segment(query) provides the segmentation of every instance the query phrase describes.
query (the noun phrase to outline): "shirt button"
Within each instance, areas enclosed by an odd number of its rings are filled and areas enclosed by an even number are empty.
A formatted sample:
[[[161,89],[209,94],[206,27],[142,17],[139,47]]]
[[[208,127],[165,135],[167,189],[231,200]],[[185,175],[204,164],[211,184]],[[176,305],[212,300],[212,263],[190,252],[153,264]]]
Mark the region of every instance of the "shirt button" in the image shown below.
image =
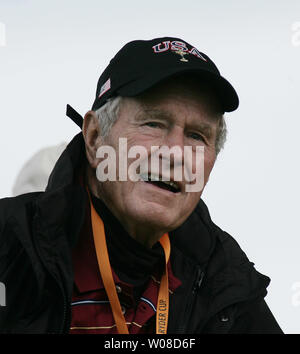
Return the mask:
[[[118,285],[116,285],[116,289],[117,293],[121,293],[122,292],[122,288]]]

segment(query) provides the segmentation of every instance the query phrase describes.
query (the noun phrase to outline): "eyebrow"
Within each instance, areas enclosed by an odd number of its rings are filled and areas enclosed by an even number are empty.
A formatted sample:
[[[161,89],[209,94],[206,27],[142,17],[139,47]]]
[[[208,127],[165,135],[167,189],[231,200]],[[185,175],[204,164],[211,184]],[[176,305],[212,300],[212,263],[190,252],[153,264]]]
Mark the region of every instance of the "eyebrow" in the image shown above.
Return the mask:
[[[143,110],[136,115],[136,118],[139,120],[145,120],[150,117],[152,118],[161,119],[165,118],[163,119],[171,120],[173,117],[174,116],[170,113],[166,111],[158,109],[155,109],[143,108]]]
[[[213,130],[211,125],[207,123],[202,122],[198,122],[193,124],[190,126],[197,130],[203,133],[206,137],[210,139],[211,138],[213,134]]]

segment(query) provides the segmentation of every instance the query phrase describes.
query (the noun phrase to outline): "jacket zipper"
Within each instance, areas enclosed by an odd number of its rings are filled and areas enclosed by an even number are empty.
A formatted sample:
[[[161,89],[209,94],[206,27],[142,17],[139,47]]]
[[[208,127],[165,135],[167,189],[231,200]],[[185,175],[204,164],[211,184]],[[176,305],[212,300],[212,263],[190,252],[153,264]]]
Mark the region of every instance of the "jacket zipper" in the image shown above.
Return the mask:
[[[186,306],[185,314],[183,318],[183,326],[179,327],[176,333],[181,334],[186,334],[186,330],[188,323],[188,321],[191,316],[192,311],[195,298],[195,296],[197,293],[202,284],[202,283],[204,276],[204,271],[202,271],[200,267],[197,267],[197,271],[195,281],[193,282],[193,286],[191,292],[191,296],[189,295],[186,296],[187,301]]]

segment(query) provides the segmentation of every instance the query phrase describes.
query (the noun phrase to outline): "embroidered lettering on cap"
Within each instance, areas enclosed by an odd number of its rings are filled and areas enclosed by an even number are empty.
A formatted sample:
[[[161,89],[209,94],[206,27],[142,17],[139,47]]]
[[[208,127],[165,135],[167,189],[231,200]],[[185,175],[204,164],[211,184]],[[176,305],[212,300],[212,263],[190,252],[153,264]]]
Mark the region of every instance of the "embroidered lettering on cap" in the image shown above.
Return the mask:
[[[170,41],[165,41],[161,43],[159,43],[157,44],[152,47],[155,53],[165,52],[165,51],[169,50]]]
[[[180,41],[172,41],[171,43],[171,47],[170,49],[174,51],[183,50],[181,51],[187,52],[188,50],[188,49],[185,43]]]
[[[182,61],[186,61],[187,60],[182,60],[183,59],[183,55],[188,54],[192,54],[206,62],[208,62],[207,61],[199,51],[194,47],[193,48],[189,50],[186,44],[186,43],[179,41],[165,41],[157,44],[152,47],[154,53],[161,53],[170,50],[182,56],[181,62]]]

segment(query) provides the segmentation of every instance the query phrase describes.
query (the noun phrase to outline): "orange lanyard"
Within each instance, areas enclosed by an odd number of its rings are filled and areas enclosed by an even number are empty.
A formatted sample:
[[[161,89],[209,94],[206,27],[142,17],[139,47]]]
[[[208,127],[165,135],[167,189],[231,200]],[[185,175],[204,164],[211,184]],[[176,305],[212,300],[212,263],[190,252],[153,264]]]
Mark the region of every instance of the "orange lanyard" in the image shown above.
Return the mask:
[[[109,259],[106,242],[104,225],[101,219],[95,210],[89,194],[91,211],[91,218],[93,234],[97,258],[100,272],[103,282],[111,307],[116,326],[119,334],[129,334],[127,324],[123,315],[119,299],[116,290]],[[170,243],[168,234],[167,233],[163,235],[159,241],[164,249],[165,259],[165,268],[161,279],[157,303],[156,322],[156,334],[167,334],[168,317],[169,307],[169,300],[168,277],[167,265],[170,255]]]

